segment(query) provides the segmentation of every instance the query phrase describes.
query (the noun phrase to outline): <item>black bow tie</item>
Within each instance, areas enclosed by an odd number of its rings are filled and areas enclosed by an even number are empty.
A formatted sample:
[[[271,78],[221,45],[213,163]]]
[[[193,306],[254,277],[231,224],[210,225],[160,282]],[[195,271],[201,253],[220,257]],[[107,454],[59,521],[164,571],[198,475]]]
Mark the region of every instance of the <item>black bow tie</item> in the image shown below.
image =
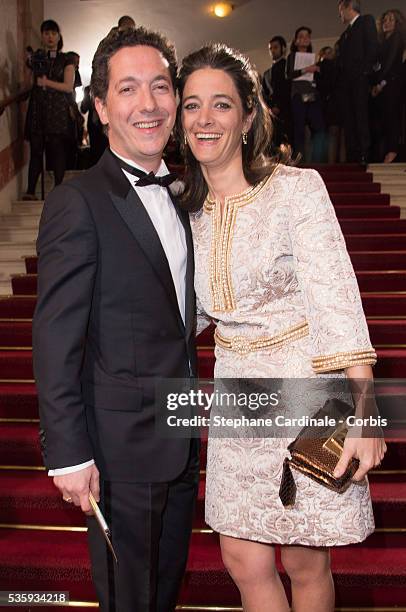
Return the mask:
[[[165,188],[168,188],[170,184],[177,180],[177,176],[173,173],[169,173],[163,176],[156,176],[153,172],[147,173],[126,163],[122,160],[116,156],[115,156],[121,168],[127,172],[135,176],[140,177],[136,184],[137,187],[141,187],[151,185],[158,185]]]

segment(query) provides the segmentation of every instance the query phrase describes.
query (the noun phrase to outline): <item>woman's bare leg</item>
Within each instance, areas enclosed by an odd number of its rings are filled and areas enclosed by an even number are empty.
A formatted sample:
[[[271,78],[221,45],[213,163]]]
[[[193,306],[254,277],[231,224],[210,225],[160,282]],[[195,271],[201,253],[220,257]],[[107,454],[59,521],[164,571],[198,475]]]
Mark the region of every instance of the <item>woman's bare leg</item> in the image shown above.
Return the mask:
[[[244,612],[289,612],[289,606],[283,586],[276,568],[274,549],[272,545],[244,540],[221,535],[220,540],[223,562],[240,591]]]

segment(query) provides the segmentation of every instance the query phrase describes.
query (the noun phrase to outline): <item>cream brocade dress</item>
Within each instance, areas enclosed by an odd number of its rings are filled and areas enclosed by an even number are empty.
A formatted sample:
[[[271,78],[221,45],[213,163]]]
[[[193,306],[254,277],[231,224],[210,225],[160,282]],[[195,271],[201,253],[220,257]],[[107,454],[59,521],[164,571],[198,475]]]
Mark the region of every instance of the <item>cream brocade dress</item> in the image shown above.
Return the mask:
[[[355,276],[338,222],[324,183],[316,171],[278,165],[271,176],[242,194],[226,199],[222,218],[220,203],[206,201],[202,210],[191,215],[196,267],[195,286],[197,296],[199,329],[203,329],[210,319],[216,321],[215,378],[306,378],[320,376],[343,375],[343,368],[360,364],[375,364],[376,355],[371,345]],[[335,493],[292,470],[297,486],[296,502],[293,508],[284,508],[279,498],[283,459],[288,455],[286,439],[268,438],[234,439],[209,436],[206,490],[206,521],[215,531],[230,536],[268,543],[332,546],[362,541],[375,529],[368,482],[352,484],[343,495]]]

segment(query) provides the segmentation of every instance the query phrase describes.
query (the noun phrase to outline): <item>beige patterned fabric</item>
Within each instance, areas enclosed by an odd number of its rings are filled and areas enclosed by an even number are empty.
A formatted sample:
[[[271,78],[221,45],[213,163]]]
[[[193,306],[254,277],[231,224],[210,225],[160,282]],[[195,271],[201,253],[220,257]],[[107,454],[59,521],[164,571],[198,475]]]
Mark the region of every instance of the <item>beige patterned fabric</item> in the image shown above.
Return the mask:
[[[217,323],[215,378],[307,378],[343,375],[343,368],[359,364],[375,364],[376,355],[371,345],[356,280],[343,237],[325,186],[317,172],[278,165],[272,176],[243,194],[227,199],[222,213],[219,203],[207,201],[201,211],[191,215],[196,267],[195,287],[198,301],[198,328],[202,330],[210,319]],[[342,545],[364,540],[373,530],[374,524],[368,483],[354,484],[341,496],[294,472],[298,491],[294,508],[284,509],[278,495],[283,462],[290,439],[229,439],[210,436],[208,448],[206,499],[206,521],[215,530],[223,534],[262,542],[324,546]]]

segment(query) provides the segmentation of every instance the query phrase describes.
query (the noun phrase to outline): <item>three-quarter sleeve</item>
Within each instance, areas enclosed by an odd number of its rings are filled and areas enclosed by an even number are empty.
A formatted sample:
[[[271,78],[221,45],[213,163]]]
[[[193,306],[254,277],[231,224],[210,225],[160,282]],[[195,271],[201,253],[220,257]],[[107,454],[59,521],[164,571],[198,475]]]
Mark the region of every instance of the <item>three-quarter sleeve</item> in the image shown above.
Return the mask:
[[[326,188],[320,176],[315,170],[299,170],[299,177],[293,190],[291,201],[290,231],[295,268],[306,311],[313,351],[312,366],[316,374],[338,370],[357,365],[374,365],[376,361],[376,354],[371,344],[367,324],[363,310],[357,281],[337,218]]]

